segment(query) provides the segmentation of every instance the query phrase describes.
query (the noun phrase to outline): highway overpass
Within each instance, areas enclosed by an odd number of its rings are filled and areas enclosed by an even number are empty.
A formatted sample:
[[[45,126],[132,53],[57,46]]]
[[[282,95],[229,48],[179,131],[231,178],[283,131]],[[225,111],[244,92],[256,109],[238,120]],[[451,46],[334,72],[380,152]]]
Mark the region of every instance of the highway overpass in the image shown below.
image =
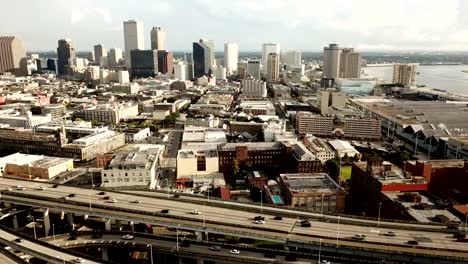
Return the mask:
[[[363,254],[390,259],[398,256],[408,258],[418,256],[419,263],[430,263],[435,260],[439,263],[462,263],[468,261],[468,244],[455,242],[451,233],[446,232],[445,227],[394,223],[388,222],[380,223],[380,227],[370,225],[373,221],[367,220],[359,225],[359,219],[350,219],[351,223],[345,218],[339,223],[333,221],[333,217],[327,216],[328,221],[312,221],[312,227],[301,227],[297,219],[310,214],[296,211],[296,217],[284,217],[282,221],[273,220],[274,214],[270,214],[272,208],[265,208],[263,214],[266,218],[266,223],[262,225],[254,224],[253,217],[260,214],[262,210],[252,207],[245,211],[234,209],[224,206],[203,205],[185,200],[143,196],[143,195],[114,192],[107,192],[107,194],[118,201],[113,203],[103,199],[103,195],[98,195],[99,191],[66,186],[60,186],[53,189],[51,184],[9,179],[2,179],[0,186],[2,193],[0,200],[6,202],[68,212],[79,215],[91,215],[106,218],[109,231],[112,219],[134,223],[142,223],[191,230],[200,233],[214,233],[232,235],[257,239],[288,243],[289,245],[315,249],[319,246],[320,238],[325,246],[326,250],[333,250],[338,253],[352,250],[357,254]],[[354,233],[366,234],[366,238],[363,242],[350,239]],[[291,215],[292,210],[282,209],[274,209],[277,213]],[[419,240],[419,246],[410,246],[405,244],[410,240]],[[397,235],[392,237],[383,235],[388,231],[395,231]],[[199,215],[189,214],[194,208],[203,212]],[[21,190],[15,190],[14,185],[22,185],[27,189]],[[160,212],[164,209],[170,209],[168,215]],[[64,199],[72,193],[76,196]],[[40,187],[47,187],[43,191]]]

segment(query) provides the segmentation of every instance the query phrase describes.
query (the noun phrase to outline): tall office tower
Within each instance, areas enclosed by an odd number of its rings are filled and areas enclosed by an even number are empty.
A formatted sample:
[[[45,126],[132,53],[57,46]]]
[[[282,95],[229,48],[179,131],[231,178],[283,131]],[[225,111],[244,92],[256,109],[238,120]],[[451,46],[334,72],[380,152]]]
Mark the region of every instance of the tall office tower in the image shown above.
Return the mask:
[[[186,69],[187,69],[187,65],[181,62],[180,62],[174,65],[174,78],[178,80],[185,81],[187,76]]]
[[[193,57],[192,53],[184,53],[184,62],[186,66],[186,80],[190,80],[194,79],[194,70]]]
[[[262,73],[266,74],[268,66],[268,57],[270,53],[274,53],[278,54],[278,59],[279,61],[280,48],[280,44],[278,43],[264,43],[262,47]]]
[[[141,21],[133,20],[125,21],[123,24],[124,28],[124,32],[125,58],[127,68],[131,68],[131,51],[136,49],[140,50],[144,50],[144,43],[143,24]]]
[[[279,54],[277,53],[270,53],[268,56],[267,62],[267,66],[266,79],[269,81],[278,81],[279,79]]]
[[[198,78],[204,75],[208,75],[210,69],[214,64],[214,42],[211,40],[200,39],[200,42],[193,42],[193,73],[195,78]]]
[[[338,44],[330,44],[329,47],[324,47],[323,58],[323,78],[333,78],[335,79],[339,77],[340,65],[340,59],[342,50],[339,46]]]
[[[150,34],[151,42],[151,49],[153,50],[157,49],[158,50],[166,50],[166,32],[161,29],[163,28],[159,27],[153,27],[151,30]]]
[[[239,51],[238,44],[234,42],[229,42],[224,44],[224,65],[226,69],[228,74],[232,74],[233,72],[237,70],[238,57]]]
[[[158,62],[158,71],[161,73],[165,74],[167,73],[172,74],[173,72],[174,67],[173,66],[173,53],[165,50],[157,50]]]
[[[301,51],[297,50],[289,50],[285,52],[282,61],[282,63],[289,65],[295,66],[299,66],[302,65],[302,55]]]
[[[325,115],[327,115],[329,112],[330,100],[330,91],[320,90],[318,91],[317,92],[317,108],[320,109],[320,114]]]
[[[114,67],[118,65],[120,60],[123,58],[122,51],[120,48],[111,48],[108,54],[108,62],[110,67]]]
[[[58,41],[57,56],[58,58],[57,63],[57,71],[58,75],[62,75],[67,74],[67,66],[69,66],[69,61],[73,61],[76,58],[75,49],[71,40],[72,39],[61,39]]]
[[[143,78],[154,77],[158,71],[158,50],[140,50],[136,49],[131,51],[130,55],[131,61],[131,74],[132,78]]]
[[[217,66],[215,65],[211,67],[212,76],[213,75],[216,79],[217,80],[226,80],[226,68],[222,66]]]
[[[107,56],[107,49],[102,46],[101,44],[98,44],[94,46],[94,51],[95,61],[97,64],[101,64],[101,57]]]
[[[47,70],[56,74],[57,74],[57,60],[55,59],[47,59]]]
[[[339,77],[342,78],[360,78],[361,72],[362,61],[362,57],[360,53],[356,52],[355,52],[353,48],[343,48],[340,57],[340,70]]]
[[[414,63],[410,63],[406,64],[394,64],[393,73],[393,83],[398,83],[404,86],[414,86],[416,83],[416,76],[418,68],[418,64]]]
[[[20,70],[20,63],[22,59],[26,57],[25,47],[24,49],[23,43],[20,39],[14,36],[0,36],[0,73],[11,72],[15,74],[19,74]]]
[[[249,60],[247,63],[247,71],[246,69],[247,74],[252,76],[253,77],[257,80],[261,80],[261,73],[260,60]]]

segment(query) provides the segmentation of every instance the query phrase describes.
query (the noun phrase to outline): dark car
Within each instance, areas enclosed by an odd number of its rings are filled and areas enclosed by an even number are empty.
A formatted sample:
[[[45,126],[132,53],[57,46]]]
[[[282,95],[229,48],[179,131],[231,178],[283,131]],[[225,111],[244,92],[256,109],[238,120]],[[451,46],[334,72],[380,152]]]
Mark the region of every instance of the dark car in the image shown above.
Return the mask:
[[[102,191],[97,194],[99,195],[105,195],[107,193],[103,191]]]
[[[311,225],[310,221],[306,220],[302,220],[301,222],[301,226],[304,227],[311,227]]]
[[[465,238],[466,236],[465,232],[458,232],[460,233],[456,233],[452,236],[455,238]]]
[[[253,219],[256,221],[264,221],[265,219],[265,217],[261,216],[255,216]]]
[[[77,240],[77,237],[75,236],[71,236],[67,239],[71,241],[73,240]]]
[[[55,184],[51,187],[54,188],[56,188],[60,185],[56,184]]]
[[[16,238],[14,241],[18,243],[22,242],[22,239],[20,238]]]
[[[277,220],[282,220],[282,216],[276,216],[272,219]]]
[[[175,194],[174,193],[173,198],[179,198],[181,196],[179,194]]]
[[[94,233],[92,236],[93,239],[102,238],[102,234],[100,233]]]
[[[68,197],[75,197],[77,195],[73,194],[69,194]]]
[[[419,245],[418,241],[414,240],[410,240],[406,243],[409,245]]]
[[[221,247],[219,246],[211,246],[209,249],[212,251],[221,251]]]
[[[457,230],[460,228],[456,225],[449,225],[448,224],[447,229],[453,230]]]
[[[160,211],[162,212],[161,213],[165,214],[169,213],[169,210],[168,209],[164,209]]]
[[[107,196],[103,197],[103,200],[109,200],[112,198],[110,196]]]

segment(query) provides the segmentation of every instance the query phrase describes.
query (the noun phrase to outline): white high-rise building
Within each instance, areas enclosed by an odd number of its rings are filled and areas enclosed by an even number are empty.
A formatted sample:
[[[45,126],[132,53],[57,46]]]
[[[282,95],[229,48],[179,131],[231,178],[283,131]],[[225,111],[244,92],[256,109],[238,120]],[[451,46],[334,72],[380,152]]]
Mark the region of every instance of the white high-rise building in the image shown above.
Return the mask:
[[[270,53],[268,56],[267,62],[267,66],[266,79],[269,81],[278,81],[279,79],[279,54],[277,53]]]
[[[108,54],[108,62],[110,67],[113,67],[118,65],[119,61],[123,58],[122,51],[120,48],[113,48],[112,50],[111,48]]]
[[[226,73],[227,71],[225,67],[221,66],[212,66],[211,69],[213,75],[216,79],[217,80],[226,80]]]
[[[267,91],[266,82],[260,80],[252,79],[245,79],[243,80],[242,81],[242,94],[249,97],[267,97]]]
[[[360,78],[361,73],[362,57],[360,53],[356,52],[355,52],[353,48],[343,48],[340,57],[340,72],[339,77],[342,78]]]
[[[393,83],[397,83],[402,85],[405,86],[415,86],[416,84],[416,76],[418,68],[418,64],[416,63],[409,63],[407,64],[394,64],[393,73]]]
[[[323,58],[323,77],[326,78],[333,78],[335,79],[339,77],[340,69],[340,59],[342,50],[339,46],[338,44],[330,44],[329,47],[324,47]]]
[[[297,50],[289,50],[285,52],[283,57],[282,59],[282,63],[293,66],[300,66],[302,63],[302,55],[301,51]]]
[[[262,79],[261,78],[261,68],[260,61],[258,60],[249,60],[247,63],[247,71],[246,69],[247,74],[258,80]]]
[[[182,80],[180,81],[185,81],[187,76],[186,69],[187,71],[187,65],[182,62],[180,62],[174,65],[174,75],[175,79]]]
[[[264,43],[262,47],[262,71],[265,75],[266,74],[268,66],[268,55],[272,53],[274,53],[278,54],[278,59],[279,61],[280,51],[280,44],[278,43]]]
[[[124,35],[125,55],[125,59],[127,68],[131,68],[131,50],[139,49],[140,50],[144,50],[144,39],[143,24],[141,21],[133,20],[124,21]]]
[[[166,32],[160,27],[153,27],[151,30],[150,34],[151,40],[151,49],[154,50],[166,50]]]
[[[234,42],[229,42],[224,44],[224,65],[226,69],[228,74],[232,74],[233,72],[237,70],[238,56],[239,51],[238,44]]]
[[[121,85],[125,85],[130,83],[129,74],[129,72],[127,71],[119,71],[118,74],[119,84]]]

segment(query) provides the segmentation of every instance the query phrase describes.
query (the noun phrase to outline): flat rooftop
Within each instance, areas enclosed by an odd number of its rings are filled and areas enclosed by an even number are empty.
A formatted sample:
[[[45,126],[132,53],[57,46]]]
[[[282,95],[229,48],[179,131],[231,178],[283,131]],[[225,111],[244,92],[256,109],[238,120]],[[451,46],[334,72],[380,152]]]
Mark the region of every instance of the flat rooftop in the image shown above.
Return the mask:
[[[283,180],[289,187],[293,193],[312,193],[329,194],[339,192],[345,192],[341,187],[328,176],[328,174],[324,173],[301,174],[297,173],[298,174],[281,174],[280,176]]]

